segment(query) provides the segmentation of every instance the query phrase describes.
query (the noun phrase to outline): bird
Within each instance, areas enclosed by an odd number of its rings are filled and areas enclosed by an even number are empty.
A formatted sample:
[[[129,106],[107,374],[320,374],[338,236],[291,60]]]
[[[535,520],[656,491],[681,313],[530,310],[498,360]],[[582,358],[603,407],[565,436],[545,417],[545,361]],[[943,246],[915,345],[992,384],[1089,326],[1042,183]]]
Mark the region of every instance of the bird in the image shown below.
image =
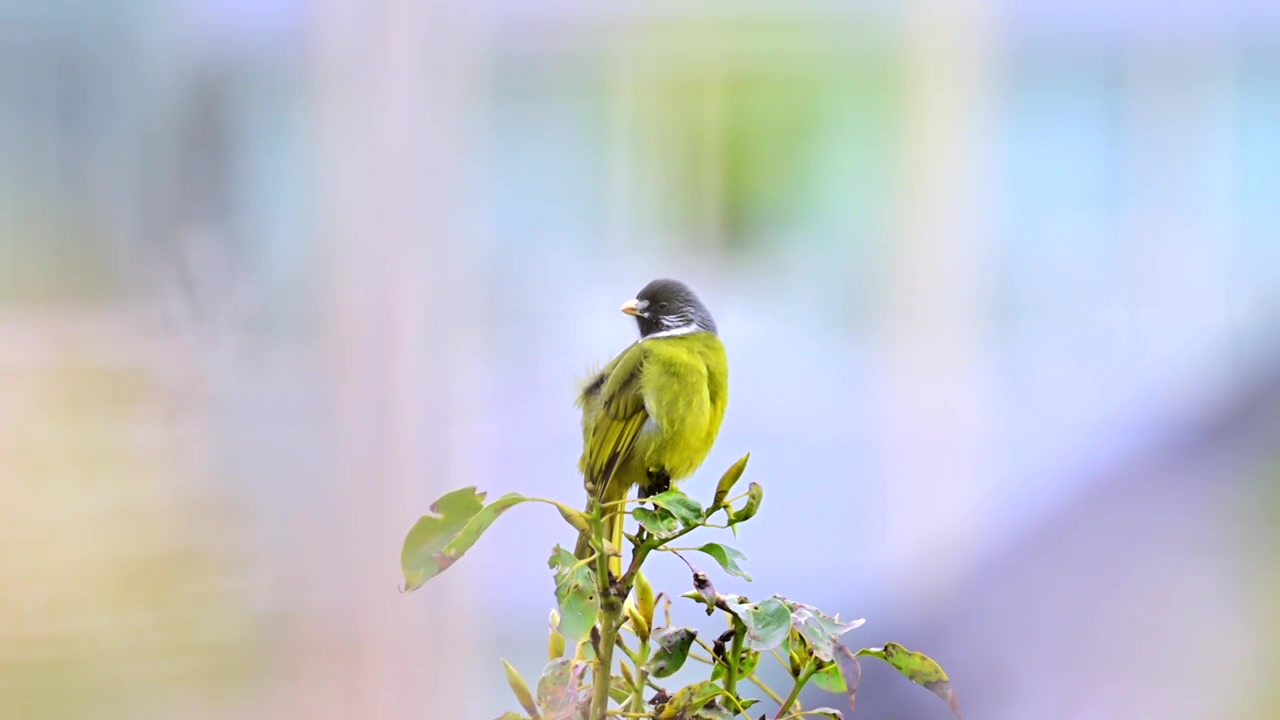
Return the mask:
[[[632,487],[638,487],[640,498],[657,495],[696,472],[714,445],[725,414],[728,394],[728,363],[713,315],[685,283],[665,278],[651,281],[621,307],[621,311],[635,318],[640,337],[582,385],[575,404],[582,410],[583,449],[578,464],[589,498],[588,513],[601,505],[627,499]],[[615,504],[604,509],[605,538],[620,551],[625,507]],[[590,534],[582,532],[574,556],[584,560],[593,554]],[[621,558],[609,557],[609,573],[621,575]]]

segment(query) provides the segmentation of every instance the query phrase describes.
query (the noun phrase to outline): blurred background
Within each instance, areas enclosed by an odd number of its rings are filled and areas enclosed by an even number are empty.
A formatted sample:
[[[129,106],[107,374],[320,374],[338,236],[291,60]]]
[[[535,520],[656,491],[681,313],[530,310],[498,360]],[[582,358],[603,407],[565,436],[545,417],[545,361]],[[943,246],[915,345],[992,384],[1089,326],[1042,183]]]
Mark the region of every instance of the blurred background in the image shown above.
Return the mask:
[[[397,593],[402,535],[438,494],[463,485],[580,500],[575,382],[635,336],[617,307],[656,275],[688,280],[716,314],[731,361],[733,398],[716,450],[687,490],[705,498],[721,470],[747,451],[766,494],[762,514],[740,533],[754,584],[712,573],[721,592],[784,595],[869,622],[850,639],[857,646],[895,640],[941,661],[969,718],[1255,718],[1280,716],[1280,312],[1280,6],[1267,2],[769,2],[477,2],[244,0],[16,1],[0,9],[0,718],[489,718],[513,708],[498,658],[538,676],[553,585],[544,560],[573,534],[546,507],[515,508],[453,569],[412,596]],[[946,706],[885,667],[866,665],[856,717],[945,718]],[[685,591],[688,571],[670,557],[651,576],[656,587]]]

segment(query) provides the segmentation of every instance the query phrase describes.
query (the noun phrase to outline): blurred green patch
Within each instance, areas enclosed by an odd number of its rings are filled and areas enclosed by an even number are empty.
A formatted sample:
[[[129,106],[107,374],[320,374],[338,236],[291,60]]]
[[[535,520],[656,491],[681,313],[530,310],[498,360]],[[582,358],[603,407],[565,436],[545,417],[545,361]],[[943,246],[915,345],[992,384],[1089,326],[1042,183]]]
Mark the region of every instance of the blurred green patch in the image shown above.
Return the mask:
[[[848,244],[848,231],[883,217],[901,127],[901,67],[895,50],[876,43],[870,34],[860,37],[803,21],[758,23],[748,21],[713,27],[688,18],[678,24],[662,23],[644,29],[631,39],[641,78],[639,106],[656,116],[660,140],[654,149],[666,155],[661,165],[668,172],[663,186],[679,226],[697,229],[704,225],[709,206],[718,215],[723,243],[742,249],[775,243],[781,229],[818,236],[838,234],[842,244]]]

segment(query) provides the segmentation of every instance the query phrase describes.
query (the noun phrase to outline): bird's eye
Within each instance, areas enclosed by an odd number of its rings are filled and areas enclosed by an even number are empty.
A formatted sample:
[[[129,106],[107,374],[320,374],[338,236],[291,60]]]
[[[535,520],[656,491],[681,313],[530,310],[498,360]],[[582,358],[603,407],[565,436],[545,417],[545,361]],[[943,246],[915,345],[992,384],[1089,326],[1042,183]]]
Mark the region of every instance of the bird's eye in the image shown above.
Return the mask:
[[[668,302],[664,301],[657,303],[657,309],[661,311],[662,310],[666,310],[668,306]]]

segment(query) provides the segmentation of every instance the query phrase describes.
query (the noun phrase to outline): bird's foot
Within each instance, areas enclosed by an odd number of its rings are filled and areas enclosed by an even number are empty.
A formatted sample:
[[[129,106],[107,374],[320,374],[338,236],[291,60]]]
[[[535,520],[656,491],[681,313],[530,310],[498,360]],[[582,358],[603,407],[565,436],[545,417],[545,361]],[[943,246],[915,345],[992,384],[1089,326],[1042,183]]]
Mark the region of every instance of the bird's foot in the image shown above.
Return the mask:
[[[638,489],[638,498],[643,499],[665,492],[671,488],[671,482],[669,474],[664,470],[659,469],[648,471],[648,483]]]

